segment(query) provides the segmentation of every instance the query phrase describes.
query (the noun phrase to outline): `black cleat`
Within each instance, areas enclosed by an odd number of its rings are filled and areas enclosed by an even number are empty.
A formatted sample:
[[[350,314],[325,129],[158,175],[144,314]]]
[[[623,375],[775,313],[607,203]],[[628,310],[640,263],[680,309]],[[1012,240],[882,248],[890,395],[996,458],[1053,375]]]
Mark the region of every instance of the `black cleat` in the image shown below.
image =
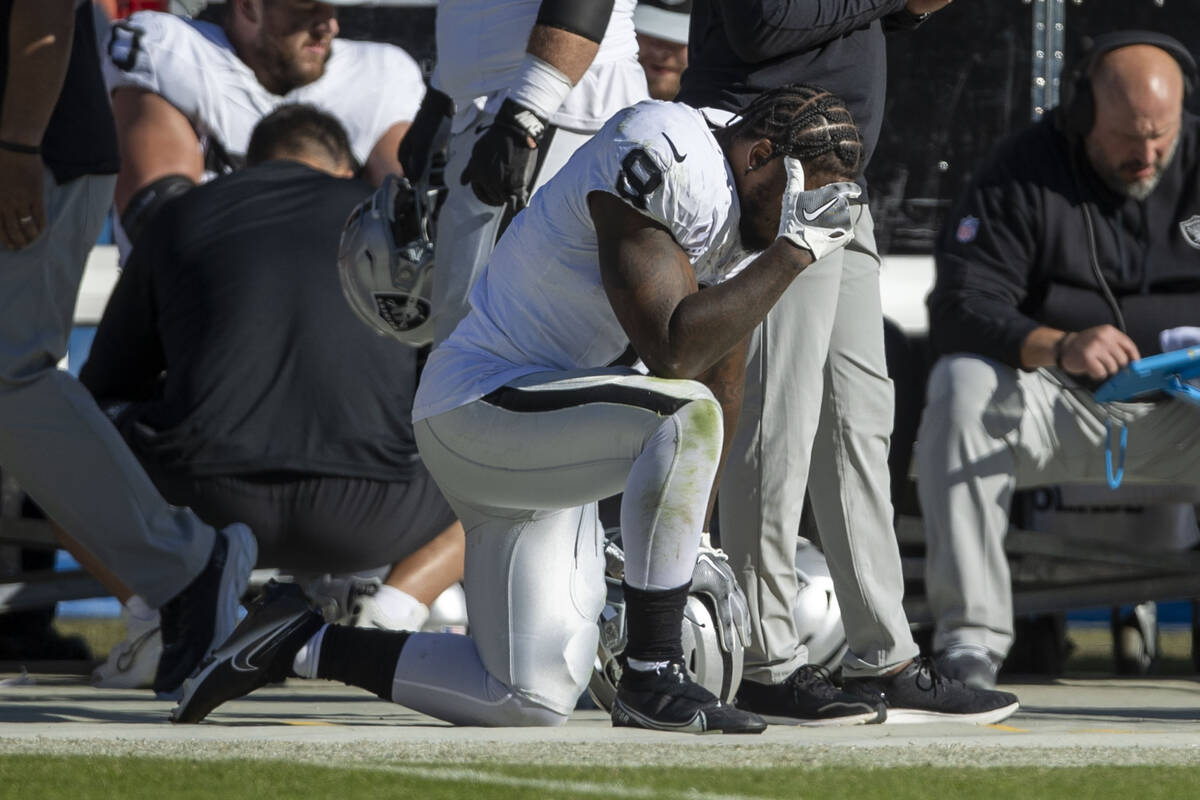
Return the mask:
[[[941,674],[929,658],[921,657],[914,660],[895,674],[855,678],[846,678],[844,682],[846,691],[861,697],[883,701],[887,705],[887,723],[962,722],[981,725],[996,723],[1011,716],[1019,707],[1018,697],[1010,693],[969,687],[960,681]]]
[[[248,527],[238,522],[218,531],[208,563],[198,576],[182,591],[160,608],[162,648],[152,689],[159,695],[170,695],[177,691],[181,683],[214,648],[228,637],[235,627],[241,598],[246,589],[257,555],[257,543]]]
[[[321,614],[314,610],[302,590],[296,584],[283,584],[270,581],[259,598],[252,603],[246,616],[231,635],[183,684],[182,698],[171,716],[172,721],[180,723],[197,723],[220,704],[245,695],[266,684],[281,681],[289,675],[295,654],[325,623]]]
[[[622,672],[611,714],[614,727],[631,727],[665,731],[692,733],[762,733],[766,728],[766,722],[756,714],[723,703],[704,687],[692,681],[681,662],[671,661],[663,670],[641,671],[626,667]]]
[[[883,701],[847,693],[835,686],[827,669],[816,665],[803,665],[778,684],[763,684],[743,680],[734,701],[739,708],[756,712],[772,723],[806,726],[826,726],[882,723],[888,714]]]

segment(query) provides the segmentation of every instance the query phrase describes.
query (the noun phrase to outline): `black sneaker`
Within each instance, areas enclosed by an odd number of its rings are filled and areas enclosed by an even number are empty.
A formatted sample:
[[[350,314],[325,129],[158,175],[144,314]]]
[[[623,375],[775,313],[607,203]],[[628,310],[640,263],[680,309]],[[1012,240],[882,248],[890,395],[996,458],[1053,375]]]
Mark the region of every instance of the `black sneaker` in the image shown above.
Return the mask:
[[[208,563],[198,576],[182,591],[160,608],[162,649],[152,689],[160,695],[172,695],[202,659],[230,635],[236,625],[239,606],[257,557],[257,543],[247,525],[235,523],[218,532]]]
[[[972,688],[988,690],[995,690],[998,670],[1002,662],[984,647],[971,645],[953,645],[935,659],[935,667],[942,675],[959,681]]]
[[[223,702],[243,696],[264,685],[285,679],[290,673],[295,654],[325,623],[320,613],[314,610],[299,585],[271,582],[264,589],[263,594],[251,604],[247,614],[229,639],[198,667],[195,673],[183,683],[182,698],[171,716],[172,721],[180,723],[196,723]]]
[[[770,722],[790,725],[821,726],[870,724],[883,722],[887,714],[884,703],[844,692],[833,683],[829,671],[820,665],[802,665],[779,684],[764,684],[742,680],[734,703],[740,708],[756,712]]]
[[[723,703],[704,687],[692,681],[681,662],[672,661],[664,668],[647,672],[625,667],[619,681],[611,715],[614,727],[629,727],[688,733],[763,733],[767,723],[756,714]]]
[[[1011,693],[973,688],[938,672],[932,660],[925,656],[912,660],[902,671],[895,674],[856,678],[846,678],[844,682],[846,691],[861,697],[882,700],[887,706],[887,723],[963,722],[982,725],[998,722],[1012,715],[1019,707],[1018,698]]]

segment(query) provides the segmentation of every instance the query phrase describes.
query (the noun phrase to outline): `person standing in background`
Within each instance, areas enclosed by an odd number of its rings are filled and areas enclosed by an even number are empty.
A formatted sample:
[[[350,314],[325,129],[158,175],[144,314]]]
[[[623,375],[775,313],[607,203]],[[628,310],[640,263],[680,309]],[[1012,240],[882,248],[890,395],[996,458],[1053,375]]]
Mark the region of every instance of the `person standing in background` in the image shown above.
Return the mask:
[[[0,464],[66,534],[79,554],[107,567],[162,613],[164,649],[155,680],[156,691],[173,692],[198,662],[233,630],[240,598],[256,558],[257,545],[248,527],[239,523],[217,532],[186,509],[168,506],[106,417],[79,382],[56,366],[64,355],[84,265],[108,212],[119,162],[113,120],[100,75],[91,3],[72,0],[5,0],[0,5],[0,239]]]
[[[750,603],[752,633],[736,704],[780,722],[816,725],[951,720],[990,723],[1014,713],[1017,699],[1010,694],[979,692],[935,675],[931,660],[919,658],[902,605],[903,575],[894,531],[887,457],[893,418],[893,392],[886,368],[877,252],[864,180],[864,194],[852,207],[854,241],[814,264],[790,286],[751,337],[744,401],[719,493],[720,541]],[[723,124],[748,100],[780,84],[802,80],[844,97],[863,135],[865,167],[878,139],[886,90],[885,27],[914,27],[951,0],[709,0],[694,0],[688,62],[679,99],[703,110],[713,124]],[[822,668],[808,664],[793,612],[799,586],[794,557],[806,488],[810,497],[850,647],[843,661],[844,691],[835,686]]]
[[[678,93],[682,75],[688,64],[688,33],[692,0],[640,0],[634,12],[634,23],[639,48],[638,59],[644,69],[651,98],[661,100],[673,100]]]

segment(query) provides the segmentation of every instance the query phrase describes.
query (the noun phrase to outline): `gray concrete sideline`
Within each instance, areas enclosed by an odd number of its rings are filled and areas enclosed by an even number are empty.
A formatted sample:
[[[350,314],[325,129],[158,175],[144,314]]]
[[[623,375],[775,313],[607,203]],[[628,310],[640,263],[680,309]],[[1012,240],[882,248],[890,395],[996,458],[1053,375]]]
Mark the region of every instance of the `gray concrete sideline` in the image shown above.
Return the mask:
[[[336,683],[290,681],[223,705],[201,725],[179,726],[166,719],[173,703],[154,699],[148,691],[93,689],[74,677],[0,675],[0,753],[131,755],[192,758],[252,758],[366,766],[399,762],[645,765],[813,766],[834,765],[872,767],[930,765],[961,766],[1068,766],[1098,764],[1200,764],[1200,682],[1176,679],[1085,679],[1005,686],[1021,697],[1022,710],[1002,724],[980,727],[955,724],[893,725],[828,728],[771,727],[761,736],[699,737],[612,728],[602,711],[577,711],[561,729],[456,728]]]

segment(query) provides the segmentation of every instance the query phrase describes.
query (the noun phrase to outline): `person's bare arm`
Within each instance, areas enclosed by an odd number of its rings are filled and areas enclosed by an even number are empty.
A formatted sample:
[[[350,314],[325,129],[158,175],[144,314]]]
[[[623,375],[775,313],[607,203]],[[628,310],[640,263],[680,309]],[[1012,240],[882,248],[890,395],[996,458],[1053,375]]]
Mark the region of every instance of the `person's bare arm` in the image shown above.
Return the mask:
[[[469,162],[459,179],[462,184],[470,184],[477,198],[485,204],[497,207],[511,202],[513,209],[523,208],[529,200],[536,166],[536,151],[546,134],[547,122],[586,72],[597,52],[612,12],[613,0],[542,0],[527,44],[524,62],[490,126],[475,143]]]
[[[396,123],[389,128],[374,145],[367,159],[364,177],[373,186],[378,187],[388,175],[395,174],[403,175],[404,171],[398,157],[399,146],[410,127],[410,123],[406,121]]]
[[[559,28],[538,24],[532,28],[526,52],[556,67],[574,84],[580,80],[590,66],[599,48],[599,43],[580,35]]]
[[[1077,332],[1066,332],[1047,326],[1040,326],[1029,333],[1021,346],[1021,363],[1026,368],[1048,367],[1058,364],[1069,374],[1086,375],[1093,380],[1103,380],[1141,357],[1135,343],[1124,333],[1114,326],[1106,324],[1088,328]]]
[[[123,87],[113,91],[112,102],[117,129],[121,161],[115,193],[115,201],[118,212],[124,212],[130,200],[145,186],[168,175],[183,175],[199,183],[205,171],[203,153],[198,137],[186,117],[180,111],[159,95],[139,88]]]
[[[38,150],[65,80],[72,44],[75,8],[72,0],[13,0],[9,20],[8,61],[0,119],[0,139],[11,147],[0,151],[0,241],[11,249],[19,249],[29,245],[40,235],[46,224],[43,193],[44,165]],[[13,148],[28,148],[32,152],[14,152]]]
[[[811,252],[778,239],[734,278],[700,292],[691,263],[666,228],[607,192],[592,192],[587,199],[598,236],[600,265],[605,292],[635,351],[653,374],[661,377],[695,379],[710,369],[754,329],[794,278],[813,261]]]

